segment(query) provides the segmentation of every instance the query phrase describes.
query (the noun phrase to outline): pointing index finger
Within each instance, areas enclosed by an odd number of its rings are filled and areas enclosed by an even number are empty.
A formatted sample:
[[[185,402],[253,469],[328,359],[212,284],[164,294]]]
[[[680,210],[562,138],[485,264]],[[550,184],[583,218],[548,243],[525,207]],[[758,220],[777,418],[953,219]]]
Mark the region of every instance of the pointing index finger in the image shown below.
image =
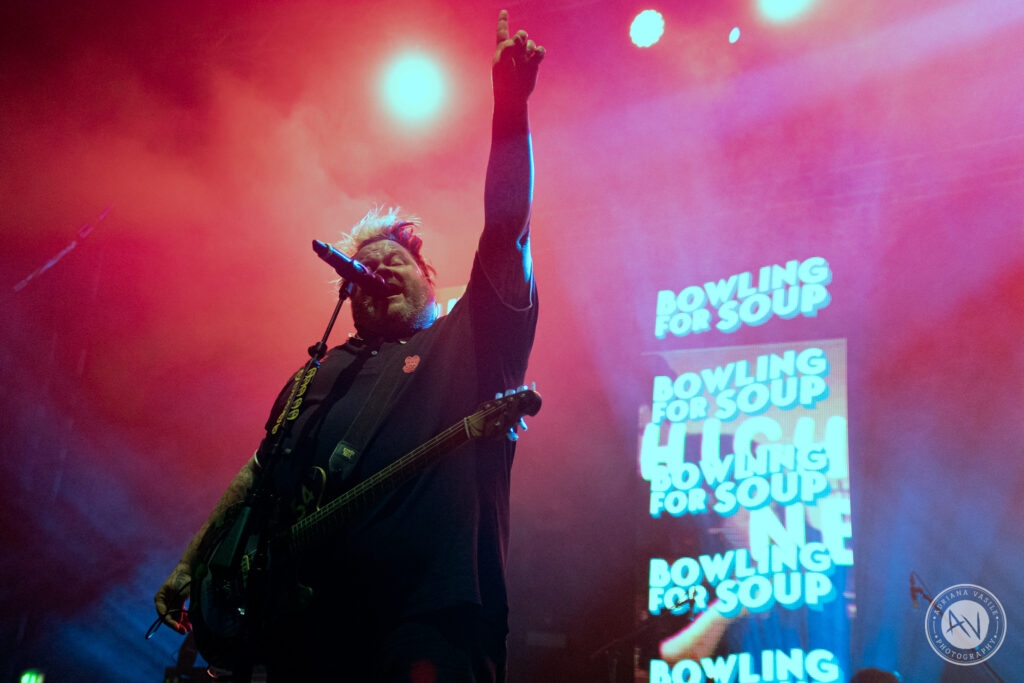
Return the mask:
[[[499,16],[497,25],[496,42],[498,45],[509,39],[508,30],[508,11],[503,9],[499,11]]]

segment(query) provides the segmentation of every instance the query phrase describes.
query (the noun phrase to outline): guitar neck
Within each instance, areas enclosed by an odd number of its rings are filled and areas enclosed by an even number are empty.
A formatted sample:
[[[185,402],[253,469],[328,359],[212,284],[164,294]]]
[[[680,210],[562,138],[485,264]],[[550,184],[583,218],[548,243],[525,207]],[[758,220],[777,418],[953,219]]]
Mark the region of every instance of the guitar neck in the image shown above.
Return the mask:
[[[289,530],[289,540],[292,550],[300,552],[333,536],[350,518],[364,510],[381,497],[440,459],[441,455],[481,435],[479,422],[502,410],[500,406],[496,408],[485,408],[449,427],[428,441],[358,484],[327,504],[292,525]]]

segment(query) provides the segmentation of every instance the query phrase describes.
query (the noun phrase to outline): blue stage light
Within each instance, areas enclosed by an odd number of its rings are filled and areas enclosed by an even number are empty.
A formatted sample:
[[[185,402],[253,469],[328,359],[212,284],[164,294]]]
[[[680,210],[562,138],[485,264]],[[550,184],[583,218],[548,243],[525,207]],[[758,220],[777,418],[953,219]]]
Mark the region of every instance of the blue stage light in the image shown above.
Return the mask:
[[[784,22],[795,18],[806,11],[814,2],[814,0],[757,0],[761,14],[768,20],[774,22]]]
[[[665,23],[661,14],[654,10],[649,9],[641,12],[635,17],[630,27],[630,36],[633,43],[639,47],[649,47],[658,42],[664,32]]]

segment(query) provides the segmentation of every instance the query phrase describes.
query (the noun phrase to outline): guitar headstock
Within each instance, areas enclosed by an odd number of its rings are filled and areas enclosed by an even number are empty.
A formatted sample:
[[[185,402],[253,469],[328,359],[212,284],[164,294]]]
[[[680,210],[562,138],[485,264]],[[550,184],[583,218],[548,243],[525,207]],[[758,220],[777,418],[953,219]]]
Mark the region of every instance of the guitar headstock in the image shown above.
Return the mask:
[[[512,441],[518,440],[517,428],[527,429],[523,417],[536,415],[542,404],[541,395],[536,391],[535,384],[531,386],[523,386],[496,394],[495,399],[482,403],[474,415],[466,419],[466,426],[474,437],[489,437],[504,434]]]

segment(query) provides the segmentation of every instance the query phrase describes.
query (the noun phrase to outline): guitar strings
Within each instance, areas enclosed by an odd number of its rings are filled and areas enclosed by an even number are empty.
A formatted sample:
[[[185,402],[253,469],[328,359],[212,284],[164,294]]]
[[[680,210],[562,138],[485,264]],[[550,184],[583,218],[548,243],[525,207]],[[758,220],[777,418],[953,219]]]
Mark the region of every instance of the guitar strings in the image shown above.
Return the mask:
[[[461,439],[463,429],[468,434],[468,426],[465,419],[450,426],[438,434],[432,441],[436,441],[436,445],[423,444],[402,458],[372,475],[365,480],[326,505],[293,525],[290,530],[291,542],[294,547],[315,540],[316,525],[352,500],[360,497],[384,480],[393,476],[395,472],[407,467],[425,452],[439,447],[446,448],[449,441]],[[486,422],[497,413],[503,412],[510,406],[506,403],[500,402],[486,406],[481,412],[481,419]]]

